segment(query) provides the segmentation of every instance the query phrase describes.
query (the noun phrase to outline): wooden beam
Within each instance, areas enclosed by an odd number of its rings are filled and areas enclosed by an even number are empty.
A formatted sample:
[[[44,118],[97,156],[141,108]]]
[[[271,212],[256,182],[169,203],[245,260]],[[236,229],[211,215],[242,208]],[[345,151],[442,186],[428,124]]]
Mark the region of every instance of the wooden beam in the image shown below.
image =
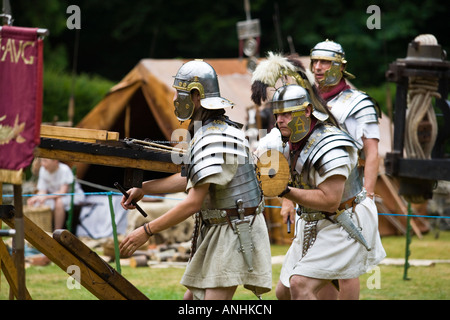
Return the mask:
[[[20,297],[19,296],[19,291],[18,278],[17,269],[16,269],[12,258],[9,253],[7,248],[3,241],[0,240],[0,261],[1,269],[3,272],[5,277],[9,284],[11,290],[16,298]],[[31,295],[25,287],[25,300],[32,300]]]
[[[81,128],[65,127],[45,125],[41,125],[40,132],[41,137],[59,139],[76,141],[89,142],[96,142],[97,140],[106,141],[110,140],[119,141],[119,133],[105,130],[101,130]]]
[[[69,266],[77,266],[80,270],[80,282],[84,287],[98,298],[102,300],[125,300],[126,298],[92,270],[84,263],[66,249],[63,246],[41,229],[25,216],[23,216],[24,222],[24,229],[25,239],[30,242],[33,246],[46,256],[63,270],[66,272]],[[14,218],[4,219],[3,220],[6,224],[12,228],[14,228]]]
[[[394,186],[390,180],[389,180],[388,176],[384,174],[380,174],[381,179],[392,197],[400,213],[406,216],[408,215],[408,210],[406,206],[401,198],[398,194],[398,190],[396,190]],[[419,239],[422,239],[422,234],[419,228],[415,222],[411,218],[410,223],[411,221],[411,226],[414,232]]]
[[[181,172],[180,166],[172,162],[154,161],[142,159],[134,159],[122,157],[95,155],[86,153],[60,150],[53,150],[40,148],[36,148],[33,154],[37,157],[56,159],[63,161],[75,162],[79,162],[109,166],[118,167],[143,169],[143,170],[173,173]]]
[[[110,266],[93,251],[77,238],[77,237],[67,230],[63,229],[58,229],[53,234],[53,238],[61,244],[73,254],[81,260],[91,269],[122,294],[128,299],[135,300],[148,300],[148,298],[115,270]]]

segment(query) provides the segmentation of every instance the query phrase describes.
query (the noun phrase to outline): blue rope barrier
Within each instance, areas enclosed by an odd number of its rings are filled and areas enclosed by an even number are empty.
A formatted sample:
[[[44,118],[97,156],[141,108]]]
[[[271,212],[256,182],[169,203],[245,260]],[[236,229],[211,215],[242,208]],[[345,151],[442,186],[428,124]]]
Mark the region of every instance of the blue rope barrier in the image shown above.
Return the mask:
[[[378,213],[378,215],[394,216],[411,217],[435,218],[437,218],[450,219],[450,216],[441,216],[421,215],[417,215],[413,214],[409,215],[407,214],[385,213]],[[122,196],[122,193],[116,192],[106,191],[108,192],[86,192],[83,194],[88,195],[118,195]],[[21,196],[26,197],[30,197],[38,195],[57,195],[61,196],[70,195],[76,195],[80,193],[68,193],[60,194],[56,193],[54,194],[24,194]],[[162,196],[148,195],[143,196],[146,197],[161,199],[178,200],[183,200],[181,199]],[[271,208],[281,208],[281,206],[275,206],[267,205],[264,207]],[[13,197],[13,195],[3,195],[3,197]]]
[[[397,216],[408,217],[408,216],[412,217],[416,217],[433,218],[450,218],[450,216],[439,216],[421,215],[417,215],[413,214],[409,215],[405,214],[385,213],[378,213],[378,215],[382,215]],[[273,206],[267,205],[264,207],[271,208],[281,208],[281,206]]]

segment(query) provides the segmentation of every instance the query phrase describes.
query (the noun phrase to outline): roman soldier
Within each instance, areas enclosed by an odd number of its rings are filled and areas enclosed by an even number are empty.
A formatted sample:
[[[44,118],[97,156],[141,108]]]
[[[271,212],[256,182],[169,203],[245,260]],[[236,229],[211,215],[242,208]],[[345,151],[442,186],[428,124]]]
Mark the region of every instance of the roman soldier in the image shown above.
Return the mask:
[[[131,199],[140,200],[144,194],[177,192],[186,190],[188,194],[186,199],[160,217],[133,231],[121,244],[121,251],[128,256],[152,234],[168,228],[193,215],[196,219],[191,258],[181,281],[188,289],[185,298],[206,299],[231,299],[238,285],[243,285],[259,296],[272,288],[270,244],[263,212],[264,206],[264,198],[256,176],[255,166],[241,125],[229,119],[225,114],[225,108],[232,107],[233,103],[220,96],[217,74],[211,65],[201,60],[194,60],[184,64],[175,75],[173,86],[177,95],[174,101],[175,113],[180,121],[190,120],[189,131],[189,146],[185,160],[185,169],[183,174],[179,173],[167,178],[145,181],[141,188],[129,189],[129,199],[122,198],[122,204],[125,209],[132,208]]]
[[[271,99],[272,110],[276,119],[277,127],[262,139],[256,154],[261,155],[269,148],[282,152],[290,167],[290,180],[285,189],[278,196],[297,204],[297,210],[290,212],[285,211],[284,221],[295,223],[295,237],[286,255],[276,292],[278,299],[298,299],[317,298],[319,290],[335,280],[357,277],[366,272],[372,266],[378,264],[385,255],[377,229],[377,213],[369,203],[358,175],[357,165],[358,155],[358,144],[348,133],[341,129],[326,107],[304,71],[286,58],[277,55],[269,54],[269,58],[258,66],[254,74],[252,88],[252,97],[255,104],[268,99],[267,91],[268,87],[274,87],[275,91]]]

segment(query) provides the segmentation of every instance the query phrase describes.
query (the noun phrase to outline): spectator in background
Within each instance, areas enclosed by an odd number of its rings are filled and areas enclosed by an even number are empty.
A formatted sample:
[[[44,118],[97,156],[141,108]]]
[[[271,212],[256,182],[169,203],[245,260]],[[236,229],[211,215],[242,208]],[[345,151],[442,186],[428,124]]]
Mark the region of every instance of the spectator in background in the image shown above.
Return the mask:
[[[53,213],[53,223],[54,229],[59,229],[64,228],[66,217],[66,211],[70,210],[71,202],[71,195],[63,195],[72,192],[71,186],[74,180],[74,176],[72,170],[65,164],[53,159],[48,159],[42,158],[39,170],[39,175],[37,185],[37,194],[26,201],[29,206],[41,206],[45,205],[50,207]],[[74,201],[75,205],[84,202],[85,196],[79,184],[75,180]]]

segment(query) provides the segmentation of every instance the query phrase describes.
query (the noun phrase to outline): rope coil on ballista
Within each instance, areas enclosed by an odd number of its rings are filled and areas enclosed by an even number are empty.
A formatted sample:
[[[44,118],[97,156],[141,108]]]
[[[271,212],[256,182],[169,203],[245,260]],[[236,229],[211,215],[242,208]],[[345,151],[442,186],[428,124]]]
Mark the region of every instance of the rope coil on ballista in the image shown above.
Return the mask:
[[[437,92],[439,83],[437,79],[415,77],[410,78],[408,94],[409,99],[408,104],[408,112],[406,118],[407,126],[405,144],[406,154],[408,158],[431,159],[431,153],[437,137],[437,122],[435,113],[432,102],[433,97],[438,99],[442,96]],[[420,136],[419,132],[429,131]],[[424,130],[419,127],[425,125]]]
[[[431,159],[431,155],[438,133],[438,125],[432,101],[433,97],[437,99],[442,98],[438,91],[439,83],[438,78],[432,77],[418,77],[410,77],[408,91],[408,109],[406,117],[405,148],[407,158],[426,159]],[[433,35],[427,34],[418,36],[414,39],[414,43],[419,46],[438,46],[437,40]]]

